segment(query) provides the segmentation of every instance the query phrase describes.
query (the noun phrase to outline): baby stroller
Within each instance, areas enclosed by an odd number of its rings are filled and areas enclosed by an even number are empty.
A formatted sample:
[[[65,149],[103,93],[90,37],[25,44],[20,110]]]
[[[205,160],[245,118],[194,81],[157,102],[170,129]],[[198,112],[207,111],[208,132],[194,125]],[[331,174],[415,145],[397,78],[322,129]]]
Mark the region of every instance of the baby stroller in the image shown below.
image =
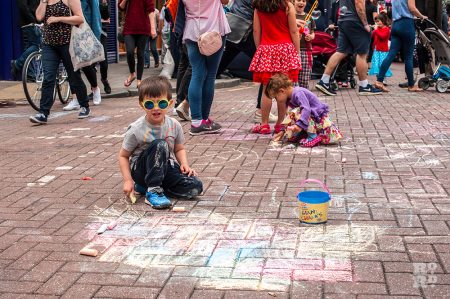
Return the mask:
[[[427,63],[425,70],[425,77],[420,79],[418,83],[419,87],[425,90],[434,85],[437,91],[441,93],[445,93],[450,85],[450,41],[443,31],[439,29],[435,23],[427,19],[424,23],[416,19],[416,27],[418,35],[418,53],[419,61],[426,61]],[[423,51],[419,51],[420,47]]]
[[[318,78],[322,75],[329,59],[336,51],[337,47],[336,38],[331,35],[328,30],[324,32],[320,31],[316,31],[314,40],[312,42],[313,68],[312,77]],[[349,82],[352,89],[356,87],[356,82],[353,69],[355,65],[354,58],[351,56],[347,56],[336,68],[330,77],[330,83],[334,90],[338,90],[339,86],[337,82]]]

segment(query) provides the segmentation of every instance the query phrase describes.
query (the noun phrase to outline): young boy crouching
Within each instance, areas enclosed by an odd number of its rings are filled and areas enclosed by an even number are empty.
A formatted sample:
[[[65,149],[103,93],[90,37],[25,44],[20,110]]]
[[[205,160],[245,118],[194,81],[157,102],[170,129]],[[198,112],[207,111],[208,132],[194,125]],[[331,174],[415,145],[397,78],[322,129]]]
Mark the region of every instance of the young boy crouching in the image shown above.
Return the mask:
[[[196,172],[189,166],[184,145],[184,137],[182,127],[178,121],[166,115],[173,103],[170,83],[168,79],[159,76],[144,79],[141,83],[139,90],[139,104],[144,110],[146,114],[138,119],[129,126],[125,135],[119,154],[119,165],[124,180],[123,191],[129,196],[134,190],[145,195],[145,202],[157,210],[171,207],[171,201],[165,196],[187,199],[193,198],[200,194],[203,190],[202,182],[196,177]]]

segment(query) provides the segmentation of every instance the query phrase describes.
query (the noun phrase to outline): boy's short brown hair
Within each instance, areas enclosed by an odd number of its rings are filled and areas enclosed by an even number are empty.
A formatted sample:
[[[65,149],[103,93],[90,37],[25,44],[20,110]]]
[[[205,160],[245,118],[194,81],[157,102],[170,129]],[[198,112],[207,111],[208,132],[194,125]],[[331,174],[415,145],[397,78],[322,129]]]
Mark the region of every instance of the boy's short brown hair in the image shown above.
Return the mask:
[[[280,89],[285,89],[293,86],[293,83],[286,74],[282,73],[277,73],[270,78],[266,86],[265,93],[266,97],[272,98],[278,93],[279,93]]]
[[[170,81],[166,77],[160,76],[153,77],[149,77],[143,80],[142,81],[139,87],[139,102],[143,102],[145,98],[157,98],[166,95],[168,100],[172,100],[172,89]]]

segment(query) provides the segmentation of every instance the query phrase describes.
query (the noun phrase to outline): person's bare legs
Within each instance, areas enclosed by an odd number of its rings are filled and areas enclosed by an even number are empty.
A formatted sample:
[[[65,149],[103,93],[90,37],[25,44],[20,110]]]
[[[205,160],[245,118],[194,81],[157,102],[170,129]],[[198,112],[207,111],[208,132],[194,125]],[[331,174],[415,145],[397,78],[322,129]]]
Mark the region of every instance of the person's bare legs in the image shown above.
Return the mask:
[[[261,125],[268,125],[269,121],[269,116],[272,106],[272,100],[265,95],[265,91],[266,87],[264,84],[263,89],[261,107],[261,117],[262,115]]]
[[[368,73],[368,64],[366,58],[367,60],[367,54],[357,54],[356,59],[356,69],[358,74],[358,78],[360,82],[361,81],[367,80],[368,76],[367,71]]]
[[[325,69],[324,74],[325,75],[331,76],[331,75],[337,66],[347,55],[348,54],[337,52],[335,52],[329,59]]]

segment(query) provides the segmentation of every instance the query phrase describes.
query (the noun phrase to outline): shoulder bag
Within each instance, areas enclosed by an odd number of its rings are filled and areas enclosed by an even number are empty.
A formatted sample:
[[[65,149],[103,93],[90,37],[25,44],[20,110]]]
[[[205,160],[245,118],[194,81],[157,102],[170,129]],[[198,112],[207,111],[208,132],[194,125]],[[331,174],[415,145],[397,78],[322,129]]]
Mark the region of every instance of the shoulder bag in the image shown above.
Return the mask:
[[[222,45],[222,37],[220,33],[215,31],[207,31],[199,36],[198,40],[198,44],[199,50],[201,54],[206,56],[210,56],[214,54],[221,49]],[[199,18],[197,18],[197,22],[199,31],[200,33],[200,23]],[[200,0],[199,1],[199,6],[198,4],[199,12],[200,14]]]

